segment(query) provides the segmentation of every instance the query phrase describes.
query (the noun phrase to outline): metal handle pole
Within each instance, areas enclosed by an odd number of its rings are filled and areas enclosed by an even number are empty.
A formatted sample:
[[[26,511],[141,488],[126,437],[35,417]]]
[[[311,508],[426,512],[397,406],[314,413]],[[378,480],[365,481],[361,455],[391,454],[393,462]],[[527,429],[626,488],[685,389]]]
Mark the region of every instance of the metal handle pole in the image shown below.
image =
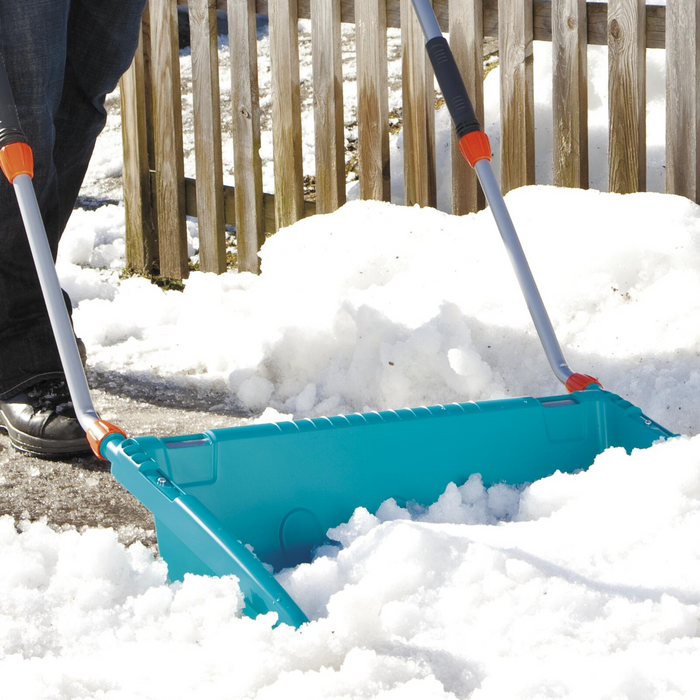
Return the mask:
[[[100,445],[109,434],[124,434],[122,430],[99,418],[91,398],[89,388],[58,278],[40,210],[32,182],[33,172],[33,154],[20,124],[4,62],[0,55],[0,165],[8,180],[14,187],[36,269],[67,383],[78,421],[87,434],[88,441],[95,454],[101,458]]]
[[[556,377],[565,385],[574,372],[568,366],[545,307],[518,236],[495,177],[490,162],[485,159],[476,162],[475,167],[476,172],[507,251],[524,297],[549,363]]]
[[[592,384],[599,384],[598,379],[573,372],[568,366],[543,302],[504,200],[491,168],[491,151],[488,137],[484,134],[476,117],[464,84],[448,43],[442,35],[430,0],[411,0],[426,38],[426,46],[435,74],[444,96],[459,138],[460,149],[465,158],[475,170],[499,230],[548,361],[556,377],[571,391],[584,389]]]
[[[414,2],[413,5],[424,35],[427,42],[435,38],[443,36],[435,14],[431,5],[427,2]]]
[[[81,427],[87,432],[95,421],[100,419],[93,404],[68,313],[60,286],[32,182],[28,175],[17,175],[13,183],[41,286],[72,401]]]

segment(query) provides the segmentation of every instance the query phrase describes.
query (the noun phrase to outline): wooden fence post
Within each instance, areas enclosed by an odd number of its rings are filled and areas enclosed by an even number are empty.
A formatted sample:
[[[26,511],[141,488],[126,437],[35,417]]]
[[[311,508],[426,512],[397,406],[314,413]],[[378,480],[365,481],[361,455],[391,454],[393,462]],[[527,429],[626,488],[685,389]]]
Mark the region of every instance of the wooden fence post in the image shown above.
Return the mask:
[[[609,0],[608,9],[609,75],[609,191],[624,193],[644,191],[646,187],[646,74],[645,66],[646,34],[645,0]]]
[[[265,239],[261,154],[260,115],[257,58],[257,40],[255,0],[228,0],[228,13],[231,72],[231,104],[233,120],[234,169],[235,177],[235,211],[238,263],[238,270],[259,273],[260,263],[258,252]]]
[[[278,228],[289,226],[302,218],[304,214],[303,167],[298,38],[298,21],[297,0],[269,0],[270,53],[272,77],[272,119],[274,162],[276,223]]]
[[[205,272],[223,273],[226,269],[226,263],[221,126],[216,0],[189,0],[189,8],[191,39],[196,169],[197,212],[200,252],[200,269]]]
[[[501,188],[504,193],[518,187],[535,183],[535,141],[534,118],[533,53],[533,0],[498,0],[498,8],[501,84]]]
[[[552,0],[553,104],[553,185],[588,189],[589,182],[588,145],[587,39],[587,23],[586,0]]]
[[[318,213],[330,213],[346,202],[345,181],[345,154],[341,21],[341,0],[311,0],[313,78],[314,82],[314,108],[316,167],[316,200]]]
[[[437,207],[437,192],[435,150],[435,108],[434,75],[430,61],[425,48],[425,39],[411,2],[402,2],[401,8],[402,78],[404,180],[404,203],[408,206],[416,205]]]
[[[464,81],[478,120],[484,127],[483,70],[483,0],[449,0],[449,29],[451,49]],[[485,199],[474,170],[468,164],[459,150],[459,140],[453,129],[452,138],[452,211],[456,216],[484,209]]]
[[[170,0],[150,0],[154,118],[156,170],[156,192],[160,261],[160,275],[181,280],[189,275],[185,212],[185,195],[178,39],[177,6]]]
[[[360,189],[360,198],[389,201],[391,196],[388,103],[388,82],[386,0],[355,0],[358,110],[358,150]]]
[[[232,51],[232,90],[237,188],[224,188],[224,220],[237,223],[241,269],[257,270],[257,253],[265,228],[289,224],[307,213],[334,210],[343,199],[342,71],[339,22],[356,22],[360,197],[389,200],[391,195],[388,116],[387,26],[403,28],[405,99],[404,128],[407,202],[434,203],[430,69],[408,0],[177,0],[178,4],[192,4],[193,58],[203,53],[203,80],[195,66],[195,82],[211,95],[203,100],[215,104],[212,12],[228,4]],[[700,200],[700,108],[697,85],[700,78],[700,0],[669,0],[669,7],[646,7],[643,0],[609,0],[609,4],[579,0],[463,0],[432,0],[441,29],[451,31],[453,49],[479,117],[482,121],[482,38],[498,33],[500,41],[502,141],[502,191],[535,182],[532,41],[553,40],[554,179],[558,185],[587,187],[586,43],[609,46],[610,122],[610,191],[629,192],[644,189],[646,177],[645,114],[645,49],[667,47],[667,189]],[[143,24],[143,41],[132,70],[124,77],[125,185],[130,230],[143,229],[148,218],[148,188],[157,195],[150,208],[160,213],[161,274],[187,276],[183,210],[182,145],[174,0],[151,0],[153,44],[154,114],[131,96],[148,92],[147,20]],[[318,205],[304,201],[298,62],[297,18],[311,16],[315,91]],[[262,195],[254,13],[267,13],[271,18],[271,56],[273,64],[273,131],[277,196]],[[478,208],[483,201],[475,179],[456,151],[453,166],[453,210],[458,214]],[[138,266],[157,257],[147,241],[129,235],[129,261]],[[157,186],[143,176],[144,162],[154,155]],[[194,181],[188,181],[186,206],[194,213]],[[215,175],[197,175],[202,188]],[[131,180],[136,162],[141,176]],[[215,109],[208,129],[215,130]]]
[[[696,0],[669,0],[666,10],[666,94],[667,98],[666,125],[666,192],[681,195],[700,203],[700,98],[698,82],[700,78],[700,6]]]
[[[123,185],[126,219],[126,267],[140,272],[150,273],[158,262],[157,239],[151,189],[147,124],[148,94],[146,89],[145,60],[147,37],[142,27],[140,34],[139,43],[132,65],[122,78],[120,88],[122,116],[123,172]]]

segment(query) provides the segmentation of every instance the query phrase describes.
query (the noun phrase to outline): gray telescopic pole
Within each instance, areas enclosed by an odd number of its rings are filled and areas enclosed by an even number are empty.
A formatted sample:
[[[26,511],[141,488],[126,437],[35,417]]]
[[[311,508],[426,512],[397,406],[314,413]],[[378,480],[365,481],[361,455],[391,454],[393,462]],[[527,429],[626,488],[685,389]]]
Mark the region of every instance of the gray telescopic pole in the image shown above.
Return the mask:
[[[431,4],[429,0],[411,0],[426,39],[426,48],[458,135],[461,153],[475,170],[508,253],[522,292],[549,363],[557,379],[567,386],[568,391],[582,390],[593,384],[599,385],[598,379],[573,372],[568,366],[509,213],[492,169],[490,144],[477,119],[462,79],[448,44],[441,31]]]
[[[123,435],[123,431],[115,426],[100,419],[94,407],[58,278],[32,181],[33,173],[33,154],[20,124],[9,80],[4,62],[0,56],[0,165],[8,180],[14,187],[22,217],[67,383],[78,421],[86,433],[89,444],[97,456],[101,458],[100,445],[106,436],[117,433]]]

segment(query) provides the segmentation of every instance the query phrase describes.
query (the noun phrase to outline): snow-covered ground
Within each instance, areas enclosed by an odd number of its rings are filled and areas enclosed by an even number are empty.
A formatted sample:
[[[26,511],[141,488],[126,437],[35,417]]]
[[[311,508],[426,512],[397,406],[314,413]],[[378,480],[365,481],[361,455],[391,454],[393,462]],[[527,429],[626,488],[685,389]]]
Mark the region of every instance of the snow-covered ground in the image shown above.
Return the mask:
[[[552,476],[525,487],[483,486],[478,478],[448,487],[437,503],[409,513],[389,501],[374,515],[361,510],[331,534],[342,546],[278,577],[313,620],[299,631],[274,626],[274,616],[244,619],[236,580],[187,577],[183,583],[167,583],[165,565],[139,543],[125,549],[110,530],[55,531],[46,525],[0,518],[0,699],[244,698],[379,698],[383,700],[550,698],[633,700],[700,698],[700,207],[684,199],[660,194],[621,195],[538,186],[511,192],[506,199],[567,356],[576,371],[591,373],[681,437],[642,451],[608,450],[585,473]],[[193,273],[183,292],[164,291],[141,278],[118,279],[124,248],[124,207],[119,203],[75,212],[60,251],[59,273],[76,306],[74,320],[95,369],[188,387],[220,390],[221,402],[248,410],[252,417],[304,416],[523,395],[552,395],[560,390],[543,356],[489,212],[457,218],[441,212],[354,201],[335,214],[303,221],[270,238],[262,251],[263,275]],[[118,116],[113,111],[82,195],[89,201],[117,196],[113,176],[119,172]],[[605,112],[605,70],[593,60],[592,118]],[[650,143],[663,144],[663,105],[650,105]],[[546,144],[547,95],[540,93],[537,115]],[[650,160],[650,180],[663,189],[661,144],[657,171]],[[487,104],[497,104],[494,71],[486,81]],[[448,142],[446,123],[439,118],[438,144]],[[546,156],[539,155],[538,173],[546,184]],[[661,80],[662,56],[649,80]]]
[[[17,535],[10,518],[0,519],[0,669],[2,698],[135,698],[279,699],[380,698],[384,700],[483,700],[560,698],[595,699],[697,698],[700,693],[698,618],[700,611],[700,438],[682,438],[627,456],[620,450],[607,451],[589,471],[574,476],[554,475],[518,492],[485,494],[477,481],[449,489],[426,523],[394,518],[403,514],[388,506],[384,521],[358,511],[349,525],[332,534],[346,546],[334,557],[327,556],[282,575],[282,581],[314,619],[298,632],[284,626],[274,629],[272,615],[251,620],[240,617],[240,597],[234,580],[187,577],[183,584],[167,584],[164,565],[138,544],[125,551],[110,530],[58,533],[36,522]],[[494,524],[505,503],[519,510],[513,522]]]

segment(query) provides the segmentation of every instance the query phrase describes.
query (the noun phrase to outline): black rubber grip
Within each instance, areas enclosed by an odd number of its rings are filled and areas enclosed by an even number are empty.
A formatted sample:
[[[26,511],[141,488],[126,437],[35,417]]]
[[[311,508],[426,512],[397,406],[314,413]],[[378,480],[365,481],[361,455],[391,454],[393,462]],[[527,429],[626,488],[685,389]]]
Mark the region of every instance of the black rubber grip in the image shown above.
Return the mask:
[[[459,138],[468,133],[483,130],[476,116],[465,86],[448,43],[444,37],[435,37],[426,44],[427,51]]]
[[[4,62],[0,55],[0,149],[12,143],[27,143],[27,140],[21,127]]]

